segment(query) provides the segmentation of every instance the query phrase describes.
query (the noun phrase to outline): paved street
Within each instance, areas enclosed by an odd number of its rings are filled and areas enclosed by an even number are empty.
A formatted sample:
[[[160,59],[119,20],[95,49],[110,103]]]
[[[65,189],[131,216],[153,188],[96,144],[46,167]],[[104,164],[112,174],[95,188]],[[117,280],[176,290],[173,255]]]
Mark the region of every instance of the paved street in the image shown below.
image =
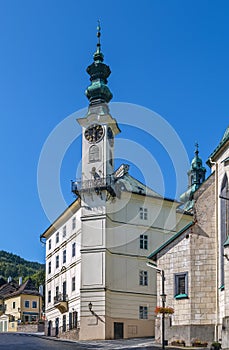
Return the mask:
[[[122,340],[100,341],[93,341],[70,342],[52,339],[53,338],[38,337],[33,335],[12,333],[0,333],[0,350],[43,350],[47,349],[52,350],[60,350],[93,349],[99,349],[104,350],[115,349],[130,350],[128,349],[142,350],[151,350],[153,349],[158,350],[161,348],[154,345],[153,340],[149,339],[134,339]]]

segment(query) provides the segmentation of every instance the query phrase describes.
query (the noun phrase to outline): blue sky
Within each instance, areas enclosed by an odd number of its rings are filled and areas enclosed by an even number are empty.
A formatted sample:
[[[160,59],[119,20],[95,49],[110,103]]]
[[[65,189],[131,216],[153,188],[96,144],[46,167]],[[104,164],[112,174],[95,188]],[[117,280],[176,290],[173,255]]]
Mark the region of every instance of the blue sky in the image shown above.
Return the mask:
[[[193,156],[195,142],[199,141],[201,158],[205,161],[217,145],[229,123],[229,84],[229,42],[229,3],[225,0],[218,1],[208,0],[156,0],[129,1],[35,0],[0,0],[0,67],[1,161],[1,249],[18,254],[27,259],[43,262],[44,258],[44,250],[39,241],[39,236],[50,224],[40,202],[37,187],[37,169],[40,153],[45,141],[56,125],[72,113],[87,106],[87,100],[83,93],[90,81],[85,69],[91,63],[96,44],[96,33],[97,19],[101,19],[102,35],[102,50],[112,71],[109,81],[109,86],[114,96],[112,101],[132,103],[143,106],[160,114],[175,130],[182,141],[190,160]],[[160,165],[165,180],[165,196],[174,197],[174,177],[168,156],[151,138],[143,137],[134,129],[122,127],[122,137],[130,138],[148,148]],[[67,152],[62,164],[60,179],[64,198],[69,205],[74,198],[70,191],[70,180],[74,178],[76,167],[80,160],[80,137]],[[141,171],[133,168],[133,175],[141,176]]]

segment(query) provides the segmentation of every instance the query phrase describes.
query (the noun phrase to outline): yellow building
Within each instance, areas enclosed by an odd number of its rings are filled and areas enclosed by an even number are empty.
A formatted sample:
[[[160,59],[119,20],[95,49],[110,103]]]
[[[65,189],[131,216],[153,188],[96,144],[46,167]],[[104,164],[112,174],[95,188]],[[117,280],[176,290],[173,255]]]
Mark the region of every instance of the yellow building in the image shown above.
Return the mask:
[[[25,283],[21,284],[11,281],[7,283],[0,288],[0,296],[2,303],[2,312],[3,314],[0,319],[0,323],[4,321],[4,327],[0,325],[0,331],[4,331],[5,328],[8,331],[17,331],[17,324],[26,323],[37,323],[41,319],[42,307],[42,298],[41,294],[37,291],[30,278]],[[13,328],[11,323],[14,323]]]

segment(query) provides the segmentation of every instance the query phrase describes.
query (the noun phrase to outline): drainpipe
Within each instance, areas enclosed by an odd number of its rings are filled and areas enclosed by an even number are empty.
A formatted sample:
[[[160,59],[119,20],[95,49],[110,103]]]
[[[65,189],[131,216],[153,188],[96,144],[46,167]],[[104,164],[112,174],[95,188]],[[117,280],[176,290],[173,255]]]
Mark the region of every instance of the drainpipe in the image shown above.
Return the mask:
[[[215,213],[215,230],[216,242],[215,246],[216,262],[216,310],[216,317],[214,340],[218,341],[218,331],[219,317],[218,319],[219,311],[219,290],[218,286],[219,270],[219,253],[218,234],[218,164],[217,162],[213,162],[211,158],[209,160],[212,165],[215,165]]]

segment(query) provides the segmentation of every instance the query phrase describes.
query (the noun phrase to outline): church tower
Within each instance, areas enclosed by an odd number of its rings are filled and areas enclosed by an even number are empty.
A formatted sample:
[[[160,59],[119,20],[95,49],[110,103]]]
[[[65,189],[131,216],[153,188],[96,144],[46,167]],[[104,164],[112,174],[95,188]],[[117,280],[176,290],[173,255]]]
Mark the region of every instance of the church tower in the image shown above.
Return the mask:
[[[184,207],[182,208],[186,211],[190,211],[192,209],[193,205],[193,196],[194,192],[198,189],[205,180],[206,169],[202,164],[202,160],[199,156],[199,146],[197,142],[195,145],[196,149],[195,150],[195,155],[191,163],[191,165],[189,171],[187,172],[188,176],[188,190],[180,196],[180,200],[184,203]]]

